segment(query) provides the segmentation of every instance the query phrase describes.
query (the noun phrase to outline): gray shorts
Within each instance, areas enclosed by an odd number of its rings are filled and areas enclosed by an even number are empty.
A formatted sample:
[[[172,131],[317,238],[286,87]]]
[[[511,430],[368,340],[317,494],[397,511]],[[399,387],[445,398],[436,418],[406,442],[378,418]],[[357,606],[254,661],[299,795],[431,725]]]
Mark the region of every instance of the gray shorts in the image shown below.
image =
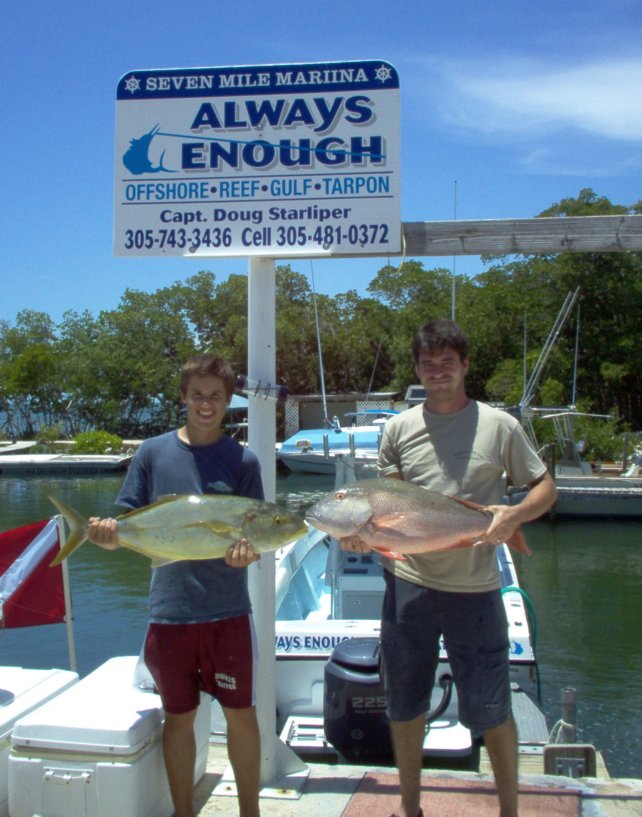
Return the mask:
[[[500,591],[473,593],[458,593],[433,590],[398,578],[385,570],[386,591],[383,604],[381,634],[382,656],[382,673],[386,691],[389,719],[396,721],[410,721],[428,711],[439,658],[439,640],[442,634],[458,696],[460,722],[477,737],[506,721],[511,716],[508,627],[504,606]]]

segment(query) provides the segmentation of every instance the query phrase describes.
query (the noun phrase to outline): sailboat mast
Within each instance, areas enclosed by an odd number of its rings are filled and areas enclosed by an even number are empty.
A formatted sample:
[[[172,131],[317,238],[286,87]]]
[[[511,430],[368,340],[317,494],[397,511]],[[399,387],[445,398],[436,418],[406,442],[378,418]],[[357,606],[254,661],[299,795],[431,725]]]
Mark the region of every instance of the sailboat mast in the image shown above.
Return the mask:
[[[455,322],[456,310],[455,304],[456,302],[456,256],[452,255],[452,262],[451,287],[451,320]],[[454,221],[457,221],[457,179],[454,182],[454,201],[453,205],[454,211]]]
[[[574,410],[576,406],[576,389],[577,371],[579,351],[579,341],[580,319],[580,306],[578,303],[576,324],[575,345],[573,370],[571,402],[571,406]]]
[[[320,370],[320,383],[322,399],[324,425],[329,426],[324,375],[324,370],[321,341],[316,292],[314,278],[313,264],[311,259],[310,262],[311,280],[315,321],[316,335],[318,355]]]

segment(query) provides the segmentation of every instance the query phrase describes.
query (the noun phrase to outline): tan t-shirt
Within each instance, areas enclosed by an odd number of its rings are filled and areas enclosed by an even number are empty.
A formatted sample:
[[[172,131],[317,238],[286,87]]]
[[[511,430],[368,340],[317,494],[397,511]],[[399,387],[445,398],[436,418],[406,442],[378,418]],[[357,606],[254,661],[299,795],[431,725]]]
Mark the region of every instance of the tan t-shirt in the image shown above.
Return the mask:
[[[384,477],[400,473],[406,480],[445,494],[471,500],[482,505],[499,504],[504,488],[504,473],[517,485],[526,485],[544,474],[546,467],[535,451],[518,421],[508,413],[471,400],[462,411],[446,414],[431,413],[422,405],[406,410],[386,423],[378,461],[379,476]],[[495,589],[500,586],[494,545],[482,546],[409,556],[406,562],[384,559],[385,568],[409,581],[436,589],[457,592],[480,592]]]

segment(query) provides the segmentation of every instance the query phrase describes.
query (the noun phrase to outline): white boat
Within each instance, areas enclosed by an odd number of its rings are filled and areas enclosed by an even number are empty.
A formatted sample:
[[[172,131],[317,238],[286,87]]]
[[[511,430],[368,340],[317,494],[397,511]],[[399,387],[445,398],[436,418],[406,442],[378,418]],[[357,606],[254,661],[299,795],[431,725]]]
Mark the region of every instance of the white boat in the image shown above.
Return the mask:
[[[582,444],[577,442],[573,427],[573,418],[579,416],[595,416],[582,414],[570,408],[553,409],[531,408],[529,414],[553,422],[557,449],[563,453],[559,459],[549,463],[549,468],[554,477],[558,493],[556,502],[550,513],[554,517],[633,518],[642,518],[642,475],[640,471],[640,455],[636,452],[632,463],[622,472],[601,471],[593,469],[592,465],[581,457]],[[535,440],[531,422],[529,424],[531,437]]]
[[[304,536],[277,552],[275,563],[275,698],[277,727],[282,740],[301,756],[322,755],[355,760],[369,756],[390,757],[389,732],[385,714],[385,697],[378,671],[377,657],[381,606],[384,589],[382,565],[377,554],[344,552],[335,539],[311,527]],[[542,748],[548,741],[548,733],[543,716],[533,701],[538,695],[537,667],[525,597],[519,587],[510,551],[504,545],[496,550],[509,627],[511,678],[513,685],[513,706],[519,725],[520,743]],[[456,692],[452,683],[446,654],[442,647],[440,665],[430,710],[432,721],[424,745],[425,755],[440,758],[466,758],[473,753],[473,741],[468,730],[459,722]],[[213,709],[211,729],[216,740],[222,728],[216,705]],[[336,484],[342,484],[343,470],[340,466]],[[145,677],[137,677],[137,684],[146,685]]]
[[[290,437],[280,445],[276,456],[290,471],[331,475],[335,473],[335,456],[352,456],[358,473],[374,468],[383,432],[383,426],[389,417],[399,413],[393,410],[384,410],[372,409],[346,415],[354,418],[365,417],[371,420],[367,425],[341,425],[335,416],[330,427],[317,429],[303,429]]]
[[[34,454],[10,454],[4,455],[0,454],[0,475],[29,474],[94,474],[108,472],[114,472],[126,469],[131,461],[133,454],[113,455],[76,454],[66,453]]]
[[[276,555],[276,690],[277,724],[282,740],[299,754],[332,755],[354,760],[368,756],[384,756],[390,753],[383,688],[378,673],[377,661],[380,612],[384,589],[381,561],[376,554],[359,554],[343,551],[332,537],[310,528],[308,534]],[[505,545],[496,550],[509,626],[511,676],[515,711],[529,713],[520,729],[520,741],[531,745],[544,745],[549,737],[544,719],[533,702],[537,697],[537,669],[526,607],[509,550]],[[437,682],[431,701],[431,725],[424,743],[424,755],[438,757],[465,757],[473,752],[471,733],[458,721],[457,695],[451,679],[447,656],[442,646]]]
[[[17,442],[0,441],[0,455],[13,454],[20,452],[24,452],[35,446],[38,442],[34,441],[15,441]]]
[[[638,475],[639,467],[634,466],[635,473],[616,476],[602,476],[594,474],[574,474],[562,471],[556,474],[555,478],[558,494],[553,511],[555,516],[615,518],[642,518],[642,476]]]
[[[540,448],[533,422],[535,418],[552,421],[556,447],[549,445],[539,449],[556,483],[558,494],[555,504],[548,514],[552,517],[642,518],[642,478],[639,467],[642,462],[642,453],[635,451],[633,463],[619,474],[596,473],[589,462],[582,458],[583,442],[577,438],[573,419],[580,416],[607,419],[609,415],[586,414],[575,409],[575,379],[577,368],[579,329],[579,310],[576,329],[575,359],[571,405],[558,408],[535,407],[531,405],[549,355],[579,295],[579,288],[568,294],[528,381],[519,404],[511,413],[515,413],[535,447]],[[509,496],[510,503],[518,502],[525,494],[522,486],[516,486],[516,490]]]
[[[573,418],[580,414],[570,408],[560,411],[546,412],[541,416],[554,422],[556,442],[564,457],[554,464],[553,469],[558,495],[553,511],[556,517],[642,518],[642,477],[636,454],[633,462],[621,473],[595,472],[590,463],[581,458],[581,445],[576,440],[573,427]]]

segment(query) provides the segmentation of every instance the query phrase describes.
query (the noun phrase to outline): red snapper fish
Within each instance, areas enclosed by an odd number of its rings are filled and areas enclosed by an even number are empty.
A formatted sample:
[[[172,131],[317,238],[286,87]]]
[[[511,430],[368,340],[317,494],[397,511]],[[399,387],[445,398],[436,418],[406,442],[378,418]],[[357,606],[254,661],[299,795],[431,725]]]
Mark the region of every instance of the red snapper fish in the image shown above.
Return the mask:
[[[338,538],[358,535],[369,547],[387,557],[405,560],[405,554],[419,554],[473,546],[480,543],[480,539],[491,523],[493,515],[476,503],[442,494],[403,480],[380,478],[354,482],[327,494],[307,510],[306,520],[309,524]],[[510,547],[529,556],[531,552],[519,528],[506,543]]]

